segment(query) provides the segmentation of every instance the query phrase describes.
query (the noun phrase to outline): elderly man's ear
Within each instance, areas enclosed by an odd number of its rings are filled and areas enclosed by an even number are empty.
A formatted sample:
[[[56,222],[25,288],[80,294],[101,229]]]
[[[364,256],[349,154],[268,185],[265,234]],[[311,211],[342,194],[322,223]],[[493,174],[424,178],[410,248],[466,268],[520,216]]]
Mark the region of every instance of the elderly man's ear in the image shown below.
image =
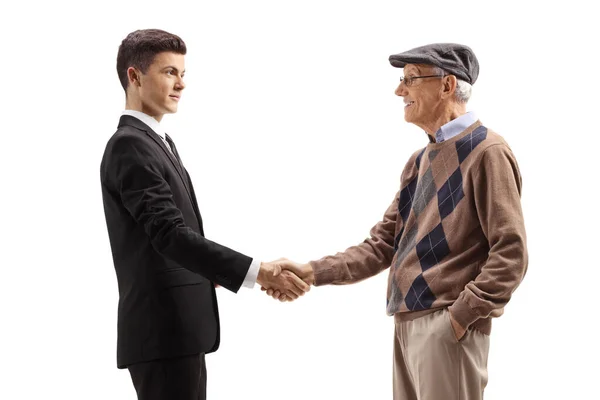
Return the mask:
[[[457,78],[453,75],[448,75],[442,79],[442,94],[443,98],[445,98],[453,95],[456,89],[457,85]]]

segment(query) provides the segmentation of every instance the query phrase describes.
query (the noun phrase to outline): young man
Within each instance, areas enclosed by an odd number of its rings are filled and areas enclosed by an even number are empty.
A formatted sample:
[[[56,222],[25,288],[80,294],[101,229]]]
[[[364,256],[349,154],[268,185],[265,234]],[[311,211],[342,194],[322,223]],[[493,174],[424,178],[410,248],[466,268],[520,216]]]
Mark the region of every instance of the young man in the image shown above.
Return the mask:
[[[101,180],[104,209],[119,289],[117,363],[119,368],[128,368],[139,399],[197,400],[206,398],[206,381],[205,354],[216,351],[219,345],[219,322],[215,284],[235,292],[243,285],[252,289],[255,282],[285,291],[286,295],[296,298],[310,287],[289,271],[282,271],[276,263],[263,263],[205,238],[201,217],[190,177],[171,138],[161,129],[160,122],[165,114],[176,112],[184,87],[184,58],[186,51],[185,43],[177,36],[161,30],[151,29],[132,32],[122,42],[117,55],[117,71],[126,96],[126,106],[115,133],[108,142],[101,164]]]
[[[466,105],[479,72],[478,59],[469,47],[456,44],[431,44],[390,56],[391,65],[405,70],[395,94],[404,98],[404,120],[419,126],[427,135],[430,143],[410,156],[401,176],[401,186],[381,221],[371,229],[371,238],[341,253],[302,265],[288,261],[284,266],[315,285],[357,283],[389,268],[387,311],[395,320],[394,365],[394,400],[481,400],[487,381],[487,361],[492,318],[501,316],[512,294],[524,277],[528,262],[525,227],[520,203],[521,177],[517,162],[510,148],[501,136],[484,126],[474,113],[466,111]],[[267,290],[276,298],[286,298],[274,290]]]

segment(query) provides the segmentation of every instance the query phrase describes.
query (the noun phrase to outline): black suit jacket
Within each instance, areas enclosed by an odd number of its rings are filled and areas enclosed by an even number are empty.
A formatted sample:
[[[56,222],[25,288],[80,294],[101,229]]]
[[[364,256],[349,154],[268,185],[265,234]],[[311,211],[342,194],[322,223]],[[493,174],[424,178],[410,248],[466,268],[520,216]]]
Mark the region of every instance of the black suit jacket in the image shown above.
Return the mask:
[[[101,183],[105,215],[119,289],[117,363],[119,369],[135,363],[171,357],[216,351],[219,345],[219,321],[216,295],[213,282],[235,292],[240,288],[251,263],[251,258],[206,239],[203,232],[202,222],[192,183],[187,172],[152,129],[136,118],[125,115],[120,120],[117,131],[108,142],[101,163]]]

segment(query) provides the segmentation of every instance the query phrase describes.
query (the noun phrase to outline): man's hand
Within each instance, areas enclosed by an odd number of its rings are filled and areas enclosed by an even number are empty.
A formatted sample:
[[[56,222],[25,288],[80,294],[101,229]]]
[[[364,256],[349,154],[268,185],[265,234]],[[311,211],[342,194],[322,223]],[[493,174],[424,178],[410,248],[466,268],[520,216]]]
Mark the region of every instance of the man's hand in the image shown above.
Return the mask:
[[[292,273],[304,281],[307,285],[314,285],[315,281],[314,276],[314,272],[310,264],[301,264],[285,259],[278,259],[276,262],[283,271],[282,273]],[[269,288],[262,285],[261,290],[266,291],[268,295],[283,302],[284,301],[291,301],[295,299],[289,298],[286,294],[274,288]]]
[[[261,263],[261,264],[258,274],[257,281],[261,286],[263,290],[270,290],[279,293],[287,299],[294,300],[301,296],[306,292],[310,290],[310,285],[301,279],[295,274],[289,271],[284,271],[281,264],[282,260],[278,260],[270,263]]]
[[[466,329],[461,326],[453,317],[451,313],[449,314],[452,327],[457,341],[460,341],[466,332]]]

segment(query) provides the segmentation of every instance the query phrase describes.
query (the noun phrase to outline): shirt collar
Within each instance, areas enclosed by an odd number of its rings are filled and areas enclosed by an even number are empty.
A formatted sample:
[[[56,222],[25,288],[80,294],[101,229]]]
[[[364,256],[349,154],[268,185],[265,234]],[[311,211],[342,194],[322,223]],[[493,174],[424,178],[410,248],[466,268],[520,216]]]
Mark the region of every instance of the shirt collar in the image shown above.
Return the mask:
[[[435,135],[436,141],[438,143],[448,140],[464,131],[467,128],[478,120],[477,115],[473,112],[467,112],[467,113],[445,124],[439,128]]]
[[[142,112],[134,110],[124,110],[122,115],[128,115],[136,118],[150,127],[154,132],[160,136],[163,141],[165,140],[165,132],[162,128],[157,120],[150,116]]]

